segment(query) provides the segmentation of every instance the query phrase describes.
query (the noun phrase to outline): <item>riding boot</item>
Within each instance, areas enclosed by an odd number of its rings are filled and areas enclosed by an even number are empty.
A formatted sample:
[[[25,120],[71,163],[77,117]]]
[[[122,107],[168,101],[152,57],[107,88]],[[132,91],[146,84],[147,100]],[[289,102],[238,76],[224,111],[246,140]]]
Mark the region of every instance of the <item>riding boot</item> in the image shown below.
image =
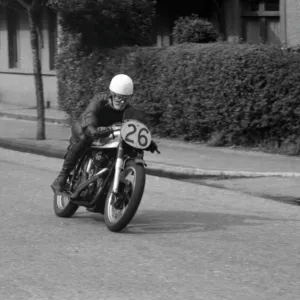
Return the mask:
[[[68,150],[65,156],[65,159],[61,170],[58,176],[54,181],[51,186],[53,188],[60,192],[63,192],[66,182],[71,171],[75,168],[78,158],[85,147],[85,144],[81,141],[80,141],[75,144],[68,147]]]
[[[66,182],[70,173],[73,168],[73,165],[70,169],[69,166],[69,161],[65,160],[64,164],[61,171],[60,172],[58,176],[54,181],[51,186],[53,188],[60,192],[64,192],[63,191],[65,187]],[[67,161],[67,167],[65,164]]]

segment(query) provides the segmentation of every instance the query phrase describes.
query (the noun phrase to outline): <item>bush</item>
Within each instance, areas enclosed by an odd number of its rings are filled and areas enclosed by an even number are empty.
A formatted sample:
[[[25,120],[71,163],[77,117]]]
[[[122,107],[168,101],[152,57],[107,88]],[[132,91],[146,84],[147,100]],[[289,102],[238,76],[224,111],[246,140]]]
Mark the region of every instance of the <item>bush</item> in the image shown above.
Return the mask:
[[[58,61],[58,71],[60,103],[63,109],[72,116],[76,117],[95,93],[107,91],[110,78],[120,72],[128,73],[134,79],[136,90],[133,101],[138,107],[144,109],[149,115],[153,132],[166,137],[177,137],[187,140],[192,140],[205,142],[214,140],[217,145],[239,145],[254,146],[262,143],[281,145],[288,149],[300,132],[300,87],[298,83],[300,79],[300,55],[281,50],[279,47],[263,45],[235,45],[224,43],[213,44],[183,44],[165,48],[147,47],[121,48],[110,51],[97,51],[86,57],[76,49],[76,45],[70,45],[61,52]]]
[[[296,45],[292,46],[288,45],[284,45],[282,48],[282,50],[284,50],[290,52],[296,53],[300,53],[300,45]]]
[[[200,19],[197,15],[193,14],[190,16],[184,17],[180,17],[175,23],[172,34],[174,39],[174,44],[189,43],[205,43],[214,42],[218,40],[219,35],[215,28],[213,24],[205,20]]]

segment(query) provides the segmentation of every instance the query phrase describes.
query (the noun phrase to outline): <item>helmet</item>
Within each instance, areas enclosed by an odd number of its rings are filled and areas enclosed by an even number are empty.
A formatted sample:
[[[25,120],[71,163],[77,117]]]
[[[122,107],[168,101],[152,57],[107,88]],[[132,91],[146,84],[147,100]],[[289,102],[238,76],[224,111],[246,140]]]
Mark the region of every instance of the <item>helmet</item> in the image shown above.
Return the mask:
[[[121,95],[128,95],[128,96],[133,94],[133,83],[132,79],[128,76],[124,74],[119,74],[115,76],[111,80],[109,88],[111,92]]]

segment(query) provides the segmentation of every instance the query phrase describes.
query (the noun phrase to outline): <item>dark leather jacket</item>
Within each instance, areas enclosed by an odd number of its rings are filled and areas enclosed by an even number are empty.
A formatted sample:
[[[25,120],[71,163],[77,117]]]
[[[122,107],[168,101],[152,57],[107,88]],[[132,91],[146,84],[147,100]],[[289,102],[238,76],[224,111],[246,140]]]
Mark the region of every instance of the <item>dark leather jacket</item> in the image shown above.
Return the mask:
[[[72,135],[71,140],[74,144],[78,139],[82,140],[84,139],[89,140],[95,131],[97,127],[107,127],[113,124],[122,122],[124,113],[128,108],[132,108],[139,114],[141,118],[146,117],[144,113],[135,109],[128,103],[126,107],[123,111],[119,111],[112,108],[108,102],[112,100],[110,98],[104,99],[100,96],[95,96],[90,102],[89,104],[76,122],[73,123],[72,128]]]

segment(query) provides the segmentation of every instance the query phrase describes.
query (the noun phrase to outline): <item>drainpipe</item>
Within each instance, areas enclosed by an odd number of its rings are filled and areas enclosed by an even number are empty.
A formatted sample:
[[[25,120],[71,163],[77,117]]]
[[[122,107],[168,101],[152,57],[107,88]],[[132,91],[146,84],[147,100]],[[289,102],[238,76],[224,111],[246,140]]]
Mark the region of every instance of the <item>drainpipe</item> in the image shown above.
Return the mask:
[[[288,41],[287,32],[287,5],[286,1],[288,0],[280,0],[280,16],[281,34],[283,44],[287,45]]]

